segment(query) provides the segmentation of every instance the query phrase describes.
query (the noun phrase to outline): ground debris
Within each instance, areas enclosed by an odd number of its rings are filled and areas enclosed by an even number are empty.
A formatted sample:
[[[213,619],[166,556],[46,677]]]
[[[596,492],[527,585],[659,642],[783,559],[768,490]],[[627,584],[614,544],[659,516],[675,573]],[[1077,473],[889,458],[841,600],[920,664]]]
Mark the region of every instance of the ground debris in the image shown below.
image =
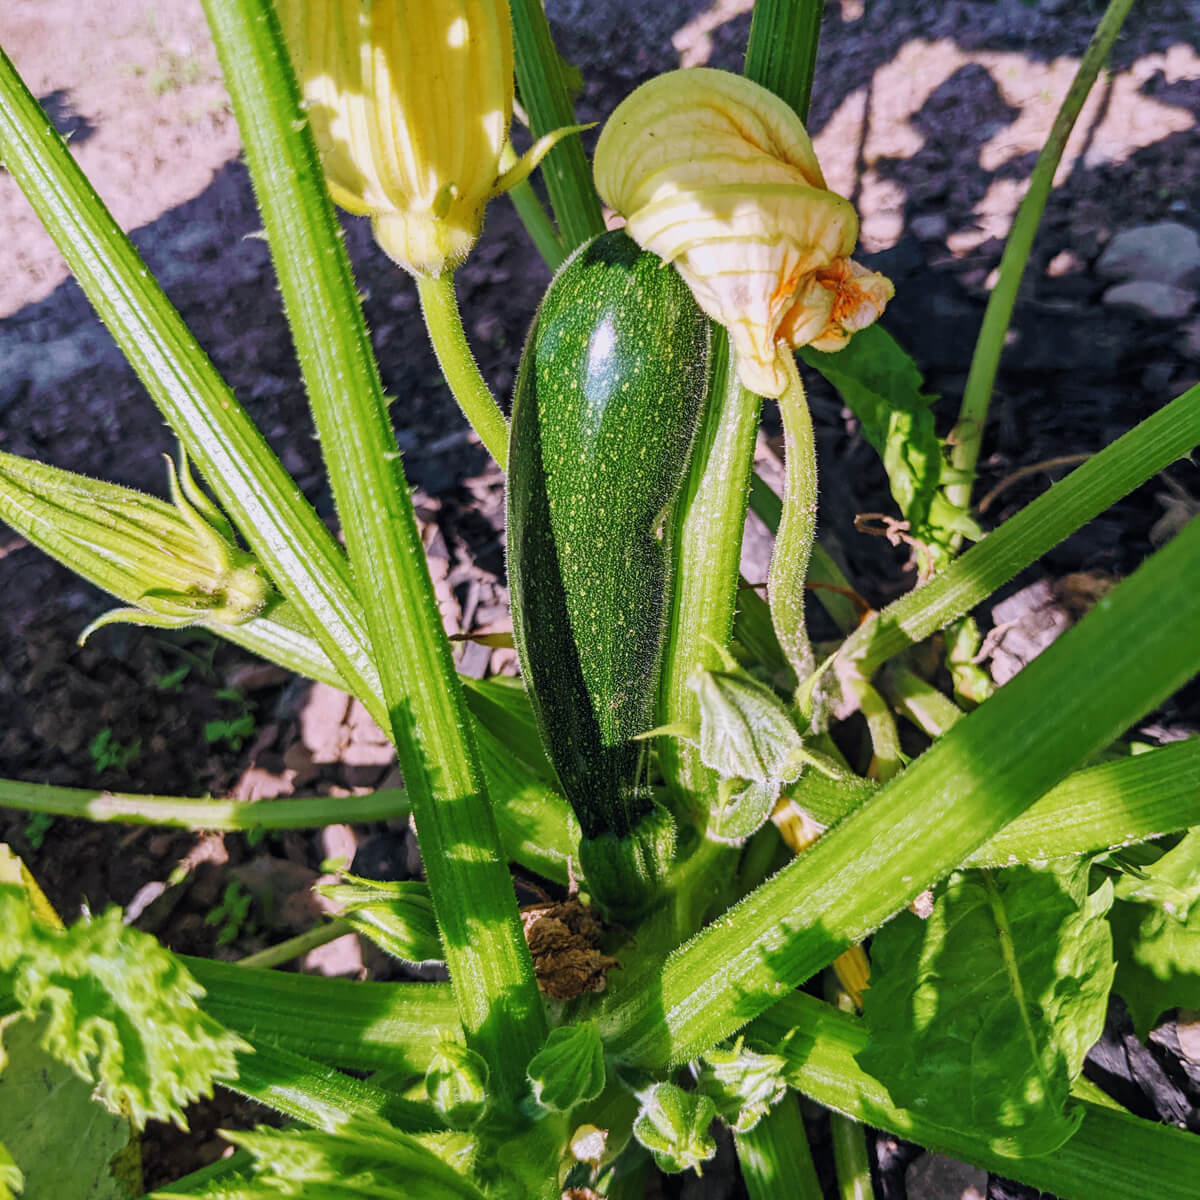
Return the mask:
[[[617,960],[602,953],[598,947],[604,929],[594,911],[573,897],[563,902],[530,906],[521,910],[521,919],[533,959],[540,992],[554,999],[565,1000],[590,992],[601,992],[606,988],[607,971],[619,965]]]

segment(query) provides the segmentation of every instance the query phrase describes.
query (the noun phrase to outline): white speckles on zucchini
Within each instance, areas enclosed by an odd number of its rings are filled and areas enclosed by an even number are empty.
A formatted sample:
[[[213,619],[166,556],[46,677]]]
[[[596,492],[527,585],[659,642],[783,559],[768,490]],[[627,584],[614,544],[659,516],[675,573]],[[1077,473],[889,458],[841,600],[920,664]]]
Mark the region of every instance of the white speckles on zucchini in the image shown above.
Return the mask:
[[[630,739],[651,727],[661,659],[670,562],[661,520],[685,478],[709,370],[709,325],[678,275],[616,231],[585,244],[560,270],[544,299],[525,349],[514,395],[508,503],[508,559],[517,646],[545,744],[587,840],[607,835],[623,838],[652,811],[648,790],[636,787],[640,745]]]

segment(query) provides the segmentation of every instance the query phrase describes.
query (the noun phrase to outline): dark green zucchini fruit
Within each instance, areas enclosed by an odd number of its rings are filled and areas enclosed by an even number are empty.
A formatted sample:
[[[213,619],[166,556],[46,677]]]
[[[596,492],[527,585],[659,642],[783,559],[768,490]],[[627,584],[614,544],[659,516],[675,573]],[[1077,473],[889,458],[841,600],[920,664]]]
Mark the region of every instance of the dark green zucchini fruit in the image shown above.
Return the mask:
[[[620,232],[611,232],[582,246],[559,271],[544,298],[525,347],[515,391],[509,461],[508,564],[516,642],[543,741],[568,799],[578,816],[585,842],[605,837],[605,851],[583,857],[607,863],[635,827],[655,830],[649,842],[662,849],[662,828],[648,789],[637,785],[642,744],[632,739],[653,727],[669,584],[668,512],[684,481],[709,374],[709,325],[678,274]]]

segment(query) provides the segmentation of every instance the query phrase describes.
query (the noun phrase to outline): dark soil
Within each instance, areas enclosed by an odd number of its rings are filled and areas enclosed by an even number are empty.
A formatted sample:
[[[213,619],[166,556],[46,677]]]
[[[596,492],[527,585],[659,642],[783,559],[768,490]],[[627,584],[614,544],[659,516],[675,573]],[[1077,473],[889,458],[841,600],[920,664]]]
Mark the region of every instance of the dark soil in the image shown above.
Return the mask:
[[[870,0],[829,2],[810,124],[832,185],[852,196],[863,211],[863,261],[893,278],[898,294],[883,321],[923,366],[945,433],[952,424],[1007,223],[1056,106],[1047,96],[1082,53],[1100,6],[991,0]],[[75,636],[109,602],[0,528],[0,777],[175,795],[262,795],[374,789],[389,775],[391,757],[344,700],[254,667],[255,659],[206,635],[107,627],[80,649]],[[1195,181],[1200,164],[1200,12],[1194,2],[1150,0],[1136,7],[1050,202],[1015,314],[1013,335],[997,385],[978,495],[1023,465],[1101,448],[1200,377],[1183,322],[1149,322],[1105,306],[1093,263],[1115,231],[1166,219],[1200,227]],[[113,73],[107,94],[83,74],[51,87],[73,46],[45,41],[42,0],[17,0],[0,20],[0,35],[90,169],[107,176],[113,209],[138,214],[155,188],[164,199],[152,218],[134,217],[133,238],[193,331],[323,516],[335,520],[285,325],[245,173],[191,0],[177,18],[201,71],[184,70],[171,28],[130,26],[128,54],[144,68],[140,84]],[[182,952],[237,957],[292,934],[314,918],[308,890],[328,857],[355,856],[356,869],[398,879],[420,868],[404,823],[258,841],[0,815],[0,833],[27,861],[64,918],[112,903],[139,907],[139,923]],[[63,273],[23,215],[9,222],[20,250],[4,284],[0,344],[0,448],[162,494],[170,434],[73,282],[45,284]],[[426,343],[413,285],[374,248],[364,221],[344,222],[357,273],[448,626],[466,631],[504,626],[501,477],[459,415]],[[586,79],[579,119],[600,121],[635,84],[686,59],[738,70],[750,20],[738,3],[550,3],[560,46]],[[812,388],[822,470],[822,538],[839,551],[858,590],[877,606],[912,585],[907,554],[854,530],[855,514],[890,510],[884,472],[841,402],[818,382]],[[506,201],[492,205],[484,238],[456,279],[469,337],[493,391],[507,397],[528,323],[549,277]],[[1124,577],[1148,555],[1172,485],[1160,477],[1126,498],[1005,589],[1084,570]],[[146,1140],[147,1185],[163,1182],[218,1156],[217,1125],[262,1119],[254,1107],[227,1097],[196,1109],[191,1138],[158,1129]],[[1131,1070],[1127,1101],[1169,1121],[1198,1098]],[[1148,722],[1151,737],[1200,728],[1200,691],[1194,685]],[[910,1151],[883,1137],[875,1147],[880,1196],[901,1197]],[[207,920],[234,880],[255,898],[248,918],[221,944],[222,927]],[[985,518],[998,524],[1064,472],[1047,469],[1005,490]],[[461,667],[471,675],[513,669],[513,654],[465,644]],[[345,945],[309,968],[358,973],[381,964]],[[1185,498],[1200,495],[1196,466],[1181,462],[1167,474]],[[166,63],[185,80],[155,95],[147,80]],[[1159,1074],[1181,1079],[1178,1057],[1155,1043]],[[94,26],[66,23],[85,63]],[[250,716],[243,736],[215,736],[213,724]],[[0,172],[0,214],[20,212]],[[988,1196],[1030,1196],[994,1180]],[[180,861],[190,868],[180,888],[166,883]],[[1116,1016],[1109,1034],[1133,1053]],[[157,147],[150,168],[137,157],[147,144]],[[1121,1074],[1108,1050],[1103,1079]]]

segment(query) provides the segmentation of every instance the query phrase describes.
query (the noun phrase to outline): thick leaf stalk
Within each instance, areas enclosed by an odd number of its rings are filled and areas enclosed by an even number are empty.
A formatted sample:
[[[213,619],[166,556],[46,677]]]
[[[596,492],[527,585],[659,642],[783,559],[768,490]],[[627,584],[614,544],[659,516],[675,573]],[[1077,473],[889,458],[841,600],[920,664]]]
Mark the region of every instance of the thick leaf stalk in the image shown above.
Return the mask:
[[[512,1096],[524,1088],[524,1068],[545,1034],[544,1018],[509,876],[484,784],[464,698],[441,622],[385,400],[350,269],[273,13],[266,0],[209,0],[206,9],[240,128],[365,615],[393,739],[403,769],[462,1022],[473,1045],[487,1060],[498,1091]]]

